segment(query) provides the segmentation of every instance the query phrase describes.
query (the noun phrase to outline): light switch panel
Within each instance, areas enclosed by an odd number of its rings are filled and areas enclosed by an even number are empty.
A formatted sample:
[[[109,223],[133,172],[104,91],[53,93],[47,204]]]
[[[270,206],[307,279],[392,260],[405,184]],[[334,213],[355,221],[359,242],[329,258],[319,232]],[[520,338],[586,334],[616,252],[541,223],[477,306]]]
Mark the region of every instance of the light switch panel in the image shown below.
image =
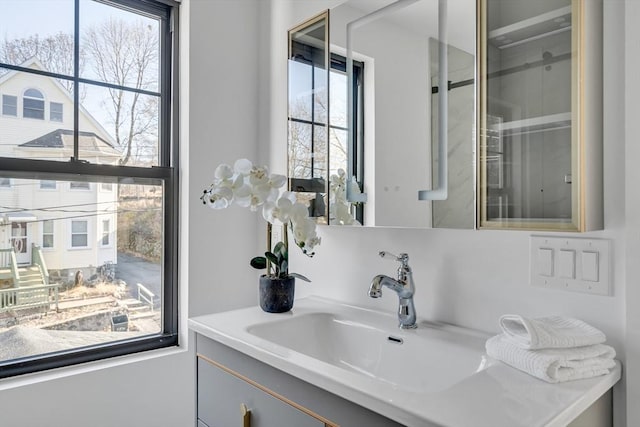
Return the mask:
[[[539,274],[543,276],[549,277],[553,277],[554,257],[554,250],[550,248],[538,248],[538,264]]]
[[[569,291],[589,293],[599,295],[611,295],[610,278],[610,239],[594,239],[554,236],[546,236],[532,235],[530,239],[530,284],[534,286]]]
[[[598,252],[592,251],[583,251],[582,254],[582,279],[586,281],[597,282],[599,281],[599,261]]]
[[[563,278],[574,279],[575,277],[575,251],[570,249],[563,249],[559,251],[559,277]]]

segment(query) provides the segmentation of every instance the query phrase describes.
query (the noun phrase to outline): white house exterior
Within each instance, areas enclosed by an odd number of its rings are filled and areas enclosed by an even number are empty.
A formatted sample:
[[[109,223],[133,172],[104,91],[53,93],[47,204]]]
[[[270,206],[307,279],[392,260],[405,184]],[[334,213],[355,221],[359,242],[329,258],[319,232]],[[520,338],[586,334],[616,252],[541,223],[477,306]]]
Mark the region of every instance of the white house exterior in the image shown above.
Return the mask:
[[[108,261],[116,263],[117,243],[117,185],[109,183],[53,181],[34,179],[12,179],[0,176],[0,248],[15,247],[18,264],[31,264],[32,242],[42,247],[45,260],[50,270],[76,269],[99,266]],[[73,155],[73,97],[56,79],[10,71],[0,78],[0,155],[9,157],[68,161]],[[87,111],[81,108],[79,117],[80,127],[80,159],[103,164],[116,164],[120,156],[111,136]],[[21,66],[37,69],[44,69],[37,59],[31,59]]]

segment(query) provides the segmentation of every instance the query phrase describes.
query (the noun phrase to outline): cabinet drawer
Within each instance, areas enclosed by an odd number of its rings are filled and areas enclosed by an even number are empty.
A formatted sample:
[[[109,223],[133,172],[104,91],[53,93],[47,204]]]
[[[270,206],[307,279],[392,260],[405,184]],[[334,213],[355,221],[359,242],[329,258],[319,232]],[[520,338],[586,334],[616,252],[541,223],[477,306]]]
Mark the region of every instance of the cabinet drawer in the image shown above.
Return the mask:
[[[280,427],[285,426],[308,427],[326,427],[324,422],[304,412],[285,400],[280,399],[229,373],[199,356],[198,361],[198,418],[204,422],[209,427],[244,427],[241,410],[241,404],[246,405],[250,412],[250,427]]]

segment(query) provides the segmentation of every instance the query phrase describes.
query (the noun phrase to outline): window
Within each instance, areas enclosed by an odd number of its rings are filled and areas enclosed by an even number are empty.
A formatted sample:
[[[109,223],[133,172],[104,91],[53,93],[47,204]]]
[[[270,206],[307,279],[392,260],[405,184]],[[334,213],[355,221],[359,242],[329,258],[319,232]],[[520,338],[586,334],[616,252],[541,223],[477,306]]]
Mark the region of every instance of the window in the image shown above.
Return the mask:
[[[103,220],[102,223],[102,232],[101,245],[104,246],[109,246],[110,244],[110,220]]]
[[[40,183],[40,189],[51,189],[55,190],[57,187],[57,182],[54,180],[41,180]]]
[[[88,220],[73,220],[71,223],[71,247],[76,248],[84,248],[88,247]]]
[[[364,62],[353,61],[353,81],[351,89],[347,85],[346,58],[333,52],[330,56],[329,92],[327,109],[326,78],[323,50],[299,40],[294,40],[290,44],[289,79],[289,160],[290,188],[295,191],[310,194],[324,192],[327,163],[329,168],[328,176],[337,175],[339,170],[348,171],[348,93],[352,91],[355,112],[351,125],[355,130],[351,149],[353,153],[352,168],[359,183],[363,182],[364,173],[363,166],[363,100]],[[354,218],[362,223],[364,210],[361,203],[353,208]],[[330,154],[327,162],[326,152]]]
[[[4,190],[5,215],[21,219],[27,241],[42,241],[40,247],[27,244],[29,253],[23,255],[25,265],[42,256],[49,273],[49,283],[31,283],[28,294],[20,286],[10,287],[11,297],[4,299],[0,311],[12,310],[25,334],[42,326],[32,317],[34,303],[46,314],[48,324],[56,328],[56,342],[40,339],[37,346],[19,345],[0,355],[0,378],[178,345],[177,279],[179,198],[178,187],[178,68],[179,0],[94,0],[41,2],[39,12],[48,18],[46,35],[22,0],[2,0],[0,27],[8,44],[28,40],[48,46],[47,57],[37,57],[38,45],[24,63],[0,58],[0,94],[6,81],[19,82],[25,92],[17,93],[25,119],[5,120],[0,129],[0,145],[0,174],[14,185]],[[99,295],[120,289],[123,301],[136,297],[138,281],[152,292],[150,316],[142,321],[133,316],[122,319],[123,310],[114,298],[113,304],[95,304]],[[80,312],[92,318],[90,331],[72,331],[64,319]],[[73,312],[58,302],[72,299],[83,294],[82,307]],[[117,68],[130,67],[131,74],[110,73],[106,63]],[[0,322],[0,335],[10,327]],[[123,37],[110,38],[116,32]]]
[[[46,220],[42,222],[42,248],[54,248],[54,224],[52,220]]]
[[[45,107],[44,98],[43,94],[37,89],[27,89],[24,94],[23,99],[23,117],[27,118],[31,118],[44,120],[44,111]]]
[[[90,190],[90,183],[88,182],[70,182],[70,189],[73,190]]]
[[[59,122],[63,122],[63,103],[51,102],[50,105],[50,120],[53,121]]]
[[[17,97],[9,95],[2,95],[2,114],[6,116],[17,116]]]

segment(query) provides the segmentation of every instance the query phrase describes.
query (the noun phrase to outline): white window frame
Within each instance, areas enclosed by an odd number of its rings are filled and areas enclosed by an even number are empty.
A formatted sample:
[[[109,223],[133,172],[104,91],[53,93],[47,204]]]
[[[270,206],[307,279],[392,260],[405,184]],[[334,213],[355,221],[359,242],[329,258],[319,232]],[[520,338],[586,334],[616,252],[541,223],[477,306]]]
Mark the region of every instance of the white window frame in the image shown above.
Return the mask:
[[[58,181],[52,180],[40,180],[39,183],[39,189],[43,191],[54,191],[58,189],[57,182]],[[43,186],[44,185],[42,184],[46,182],[50,183],[52,182],[53,183],[53,187],[49,187]]]
[[[52,251],[50,250],[55,250],[55,222],[52,220],[43,220],[42,223],[41,247],[43,250]],[[52,244],[51,246],[45,246],[45,236],[49,236],[50,235],[51,236]],[[45,229],[45,224],[51,224],[51,232],[46,234]]]
[[[49,119],[50,121],[62,123],[64,120],[64,104],[60,102],[56,102],[52,101],[50,102],[49,103]],[[53,105],[60,106],[60,108],[59,115],[60,113],[59,120],[54,118],[54,110]],[[59,112],[55,112],[56,115]]]
[[[71,181],[69,183],[69,190],[72,191],[91,191],[91,185],[89,182],[75,181],[77,182]],[[82,185],[83,186],[78,186],[78,185]],[[86,188],[85,186],[86,183]],[[76,187],[73,186],[75,185]]]
[[[4,94],[2,94],[1,103],[2,101],[2,115],[6,117],[18,117],[18,96],[14,95]],[[5,97],[9,98],[9,97],[14,99],[16,104],[11,107],[15,108],[15,114],[8,114],[5,110]]]
[[[45,120],[47,111],[46,110],[46,99],[43,91],[36,88],[31,87],[26,89],[23,93],[22,100],[22,118],[26,119],[39,120]],[[32,117],[25,115],[25,110],[27,109],[25,100],[37,101],[42,103],[42,117]],[[41,98],[25,94],[31,90],[37,91],[40,94]],[[40,109],[30,108],[28,110],[40,111]]]
[[[91,221],[86,218],[76,218],[69,220],[69,250],[84,250],[92,248],[91,243],[90,237],[91,233]],[[87,242],[87,246],[73,246],[73,239],[74,235],[86,235]],[[85,222],[87,227],[86,232],[82,233],[74,233],[73,226],[74,222]]]
[[[102,218],[100,221],[101,226],[100,229],[99,242],[101,247],[105,248],[112,247],[112,229],[111,224],[112,222],[110,218]],[[107,244],[104,243],[105,236],[107,239]],[[105,233],[105,223],[107,224],[107,229]]]

